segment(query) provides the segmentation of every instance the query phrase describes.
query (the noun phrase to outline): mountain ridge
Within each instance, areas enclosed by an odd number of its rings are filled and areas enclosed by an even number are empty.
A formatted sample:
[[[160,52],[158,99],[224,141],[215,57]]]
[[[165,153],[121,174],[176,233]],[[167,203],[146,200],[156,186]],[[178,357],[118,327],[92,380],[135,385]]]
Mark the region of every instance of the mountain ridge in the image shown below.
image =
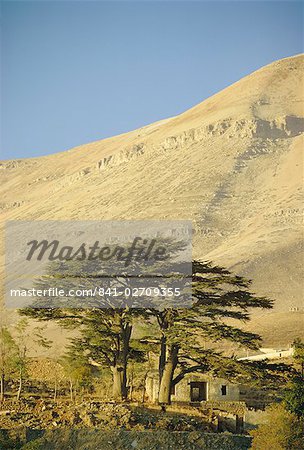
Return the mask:
[[[276,299],[275,311],[288,311],[289,307],[302,305],[303,287],[300,280],[303,271],[301,217],[303,208],[301,201],[303,182],[302,172],[303,158],[302,154],[304,125],[303,88],[304,55],[298,55],[274,62],[256,71],[181,114],[120,135],[76,147],[67,151],[37,158],[4,161],[0,162],[1,195],[0,212],[2,224],[7,220],[55,220],[191,219],[194,227],[194,257],[211,260],[253,279],[253,288],[257,293]]]

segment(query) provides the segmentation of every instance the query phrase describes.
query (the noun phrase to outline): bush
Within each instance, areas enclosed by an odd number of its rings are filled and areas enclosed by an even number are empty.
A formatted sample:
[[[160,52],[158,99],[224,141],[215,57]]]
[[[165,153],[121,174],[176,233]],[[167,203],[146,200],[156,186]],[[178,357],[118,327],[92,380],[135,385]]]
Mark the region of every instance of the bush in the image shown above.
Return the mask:
[[[0,449],[3,450],[16,450],[21,448],[22,447],[22,443],[20,439],[17,434],[14,437],[14,433],[7,430],[0,430]]]
[[[284,402],[287,410],[295,414],[299,418],[304,418],[304,379],[300,376],[294,378],[292,382],[290,387],[285,395]]]
[[[303,427],[304,423],[302,419],[300,419],[294,414],[286,410],[282,404],[269,406],[266,410],[267,414],[266,418],[266,422],[250,433],[253,437],[252,450],[268,450],[272,449],[279,450],[304,450],[304,440]]]

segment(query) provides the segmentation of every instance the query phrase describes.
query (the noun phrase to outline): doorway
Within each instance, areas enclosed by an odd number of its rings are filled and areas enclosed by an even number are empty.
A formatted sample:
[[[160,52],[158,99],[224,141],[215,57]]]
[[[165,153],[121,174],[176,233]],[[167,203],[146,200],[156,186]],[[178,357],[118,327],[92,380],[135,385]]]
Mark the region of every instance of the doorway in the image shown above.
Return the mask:
[[[207,382],[190,382],[190,401],[192,402],[196,402],[203,401],[207,400]]]

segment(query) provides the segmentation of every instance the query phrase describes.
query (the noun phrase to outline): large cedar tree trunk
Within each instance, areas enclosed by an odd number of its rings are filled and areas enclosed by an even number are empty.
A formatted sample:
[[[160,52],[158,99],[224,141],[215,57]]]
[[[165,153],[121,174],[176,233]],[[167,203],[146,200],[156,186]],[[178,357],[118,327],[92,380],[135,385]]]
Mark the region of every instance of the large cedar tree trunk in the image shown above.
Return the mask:
[[[171,404],[171,388],[174,372],[177,365],[178,347],[179,346],[173,345],[168,348],[168,355],[163,372],[161,379],[159,390],[159,398],[158,400],[160,404]]]
[[[159,365],[159,384],[161,384],[162,376],[163,378],[163,373],[165,368],[166,360],[166,353],[167,349],[166,342],[166,336],[163,334],[162,334],[160,342],[160,346]]]
[[[129,323],[121,323],[121,344],[116,356],[115,364],[112,365],[111,369],[113,377],[113,398],[116,400],[123,400],[127,399],[128,395],[127,380],[127,367],[129,352],[129,347],[132,329],[132,325]]]
[[[123,375],[123,368],[120,366],[115,365],[117,366],[112,366],[111,369],[113,377],[113,392],[112,392],[114,400],[121,401],[124,397]]]

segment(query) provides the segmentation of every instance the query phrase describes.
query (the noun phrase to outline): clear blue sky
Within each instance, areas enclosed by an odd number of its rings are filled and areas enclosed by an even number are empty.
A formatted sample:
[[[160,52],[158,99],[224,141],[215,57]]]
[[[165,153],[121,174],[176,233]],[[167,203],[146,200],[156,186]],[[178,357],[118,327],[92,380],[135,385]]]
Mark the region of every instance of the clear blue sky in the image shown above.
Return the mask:
[[[1,132],[1,159],[36,156],[64,150],[77,145],[128,131],[160,119],[178,114],[258,68],[275,60],[303,52],[303,3],[290,1],[228,1],[224,2],[186,1],[142,1],[137,2],[71,1],[2,1],[1,28],[2,73],[1,100],[2,109]]]

